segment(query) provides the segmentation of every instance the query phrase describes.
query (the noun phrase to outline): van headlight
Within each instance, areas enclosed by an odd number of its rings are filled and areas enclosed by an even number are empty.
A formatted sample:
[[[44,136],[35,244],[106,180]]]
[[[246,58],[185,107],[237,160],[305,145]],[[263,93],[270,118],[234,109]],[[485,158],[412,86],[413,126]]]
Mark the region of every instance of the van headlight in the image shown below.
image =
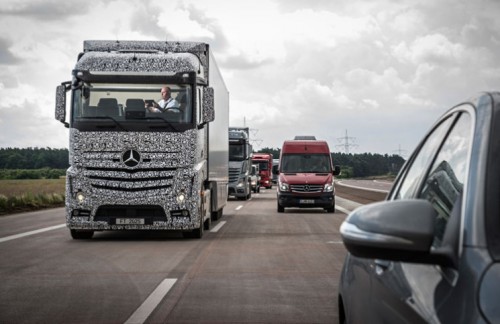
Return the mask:
[[[289,185],[287,183],[283,182],[280,181],[279,183],[279,187],[280,191],[288,192],[289,190]]]
[[[333,192],[334,190],[334,184],[332,183],[328,183],[324,185],[324,190],[322,191],[327,192]]]

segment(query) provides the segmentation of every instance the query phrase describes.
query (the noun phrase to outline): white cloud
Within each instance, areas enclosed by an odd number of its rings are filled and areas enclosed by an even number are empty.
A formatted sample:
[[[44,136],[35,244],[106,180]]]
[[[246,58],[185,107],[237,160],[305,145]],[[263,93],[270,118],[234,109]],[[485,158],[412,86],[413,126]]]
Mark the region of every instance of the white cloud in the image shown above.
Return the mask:
[[[457,43],[452,43],[446,36],[439,34],[433,34],[420,37],[413,41],[409,47],[404,41],[394,47],[394,53],[396,57],[402,61],[407,61],[416,64],[424,62],[431,62],[435,64],[443,64],[460,62],[464,54],[465,50],[464,45]]]
[[[55,88],[59,83],[70,79],[72,70],[84,39],[195,40],[209,42],[230,92],[231,104],[230,122],[236,126],[246,123],[249,127],[257,130],[263,146],[279,147],[284,139],[299,134],[311,134],[329,140],[333,146],[346,130],[359,141],[359,152],[393,152],[399,145],[410,151],[437,116],[460,100],[484,90],[500,89],[500,77],[497,55],[500,51],[500,5],[491,0],[415,1],[327,1],[257,0],[249,2],[221,0],[184,0],[166,2],[162,0],[106,0],[90,2],[67,1],[62,4],[52,0],[4,0],[0,5],[0,30],[6,31],[0,41],[0,146],[33,146],[47,143],[59,147],[67,145],[67,129],[53,119]]]

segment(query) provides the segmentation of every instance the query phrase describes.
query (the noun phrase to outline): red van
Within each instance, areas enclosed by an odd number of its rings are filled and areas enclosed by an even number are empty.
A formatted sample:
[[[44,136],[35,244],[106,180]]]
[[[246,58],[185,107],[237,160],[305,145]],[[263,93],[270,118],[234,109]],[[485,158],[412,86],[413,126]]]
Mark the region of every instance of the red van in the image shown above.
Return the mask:
[[[340,168],[337,166],[333,166],[331,155],[327,141],[311,139],[309,140],[289,140],[285,141],[282,147],[278,171],[279,173],[277,195],[277,208],[278,212],[284,212],[285,207],[315,208],[318,207],[323,208],[328,212],[335,213],[335,199],[334,176],[340,174]]]

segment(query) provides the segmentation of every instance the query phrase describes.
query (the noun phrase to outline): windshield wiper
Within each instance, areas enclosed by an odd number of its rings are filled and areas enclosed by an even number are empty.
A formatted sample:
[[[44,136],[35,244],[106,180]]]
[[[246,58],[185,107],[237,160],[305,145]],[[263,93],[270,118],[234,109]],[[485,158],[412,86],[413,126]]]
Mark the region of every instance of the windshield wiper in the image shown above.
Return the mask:
[[[123,127],[117,120],[110,116],[87,116],[82,118],[91,119],[109,119],[111,120],[119,127],[124,131],[129,131]]]
[[[144,118],[145,119],[152,119],[156,120],[158,119],[163,121],[164,122],[175,131],[178,132],[179,130],[170,122],[163,118],[154,116],[149,116]],[[149,127],[154,129],[155,128],[162,128],[165,126],[155,126],[149,125]]]

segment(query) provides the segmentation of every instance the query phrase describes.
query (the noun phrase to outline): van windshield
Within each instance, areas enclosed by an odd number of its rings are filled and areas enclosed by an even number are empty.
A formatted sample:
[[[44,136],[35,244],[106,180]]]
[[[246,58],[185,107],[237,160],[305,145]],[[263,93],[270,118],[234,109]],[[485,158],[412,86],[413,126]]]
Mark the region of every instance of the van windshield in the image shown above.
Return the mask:
[[[283,154],[280,166],[282,173],[326,173],[331,172],[331,158],[329,154]]]

